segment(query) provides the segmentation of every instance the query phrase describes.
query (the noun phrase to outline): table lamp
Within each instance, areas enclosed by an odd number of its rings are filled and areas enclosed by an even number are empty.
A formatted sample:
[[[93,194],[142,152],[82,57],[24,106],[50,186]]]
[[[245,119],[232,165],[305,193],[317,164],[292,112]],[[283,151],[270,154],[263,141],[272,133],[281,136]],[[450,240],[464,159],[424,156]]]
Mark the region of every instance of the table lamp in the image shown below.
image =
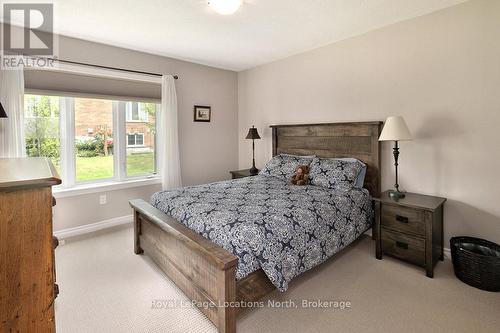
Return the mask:
[[[257,129],[253,126],[250,128],[248,133],[246,137],[246,139],[250,139],[252,140],[253,160],[252,168],[250,170],[250,174],[254,175],[258,173],[260,171],[256,168],[255,163],[255,140],[257,139],[261,139],[261,138],[258,133]]]
[[[393,155],[395,162],[395,190],[389,191],[389,195],[392,199],[397,200],[405,197],[405,194],[399,190],[398,177],[398,166],[399,150],[398,141],[408,141],[413,139],[404,120],[401,116],[392,116],[387,118],[381,134],[378,141],[394,141]]]

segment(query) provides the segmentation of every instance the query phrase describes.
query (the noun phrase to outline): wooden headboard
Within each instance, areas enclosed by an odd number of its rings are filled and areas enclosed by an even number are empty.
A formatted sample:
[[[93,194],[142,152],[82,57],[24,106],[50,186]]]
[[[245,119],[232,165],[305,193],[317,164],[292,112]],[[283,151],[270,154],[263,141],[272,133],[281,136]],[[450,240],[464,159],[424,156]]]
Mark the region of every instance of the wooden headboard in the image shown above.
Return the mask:
[[[367,172],[364,187],[367,188],[372,196],[379,196],[381,192],[380,169],[380,144],[378,140],[382,126],[382,122],[348,122],[343,123],[304,124],[296,125],[272,125],[273,149],[273,156],[282,153],[301,155],[317,155],[318,157],[335,158],[350,157],[359,159],[367,165]]]

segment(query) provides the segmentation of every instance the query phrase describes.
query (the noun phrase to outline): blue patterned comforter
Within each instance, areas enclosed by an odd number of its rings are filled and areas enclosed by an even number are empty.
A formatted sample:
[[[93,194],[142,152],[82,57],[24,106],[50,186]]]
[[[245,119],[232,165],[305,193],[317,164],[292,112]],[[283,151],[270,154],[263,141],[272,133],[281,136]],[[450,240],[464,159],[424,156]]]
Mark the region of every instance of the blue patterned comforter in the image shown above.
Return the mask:
[[[313,185],[295,186],[280,178],[260,175],[239,179],[183,188],[175,190],[156,192],[151,199],[151,204],[204,237],[214,242],[239,258],[236,275],[240,280],[261,267],[272,282],[280,291],[285,291],[293,278],[319,264],[344,248],[356,239],[371,226],[373,215],[370,195],[366,189],[353,189],[347,192],[342,192]]]

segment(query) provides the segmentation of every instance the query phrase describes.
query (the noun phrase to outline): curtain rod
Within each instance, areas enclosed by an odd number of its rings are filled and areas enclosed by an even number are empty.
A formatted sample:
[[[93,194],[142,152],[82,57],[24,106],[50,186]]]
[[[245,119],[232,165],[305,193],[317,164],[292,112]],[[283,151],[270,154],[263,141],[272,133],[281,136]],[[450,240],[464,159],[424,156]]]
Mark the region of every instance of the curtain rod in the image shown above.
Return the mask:
[[[111,70],[115,70],[133,73],[140,74],[150,75],[162,77],[165,74],[161,74],[149,72],[127,69],[117,67],[113,67],[100,65],[85,63],[73,61],[52,58],[52,60],[57,61],[62,63],[66,63],[70,64],[79,65],[89,66],[98,68]],[[179,79],[179,75],[173,74],[172,75],[175,80]]]

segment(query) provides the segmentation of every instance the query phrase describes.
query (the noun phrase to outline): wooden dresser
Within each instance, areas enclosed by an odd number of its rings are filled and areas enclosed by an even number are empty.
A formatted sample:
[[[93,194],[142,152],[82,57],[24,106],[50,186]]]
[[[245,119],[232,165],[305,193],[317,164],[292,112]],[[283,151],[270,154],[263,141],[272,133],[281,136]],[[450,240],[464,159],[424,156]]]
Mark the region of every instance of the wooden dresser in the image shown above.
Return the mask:
[[[54,250],[57,245],[57,239],[53,239],[52,230],[52,207],[55,203],[51,187],[61,183],[58,175],[51,162],[44,158],[14,158],[10,159],[0,159],[0,319],[0,332],[55,332],[54,301],[59,289],[55,283],[55,273]]]
[[[443,208],[446,198],[423,195],[412,193],[406,193],[406,197],[396,201],[389,197],[388,191],[381,194],[380,198],[375,198],[375,223],[376,255],[377,259],[382,259],[382,254],[387,254],[405,261],[424,267],[428,277],[432,278],[434,267],[439,260],[443,260]]]

